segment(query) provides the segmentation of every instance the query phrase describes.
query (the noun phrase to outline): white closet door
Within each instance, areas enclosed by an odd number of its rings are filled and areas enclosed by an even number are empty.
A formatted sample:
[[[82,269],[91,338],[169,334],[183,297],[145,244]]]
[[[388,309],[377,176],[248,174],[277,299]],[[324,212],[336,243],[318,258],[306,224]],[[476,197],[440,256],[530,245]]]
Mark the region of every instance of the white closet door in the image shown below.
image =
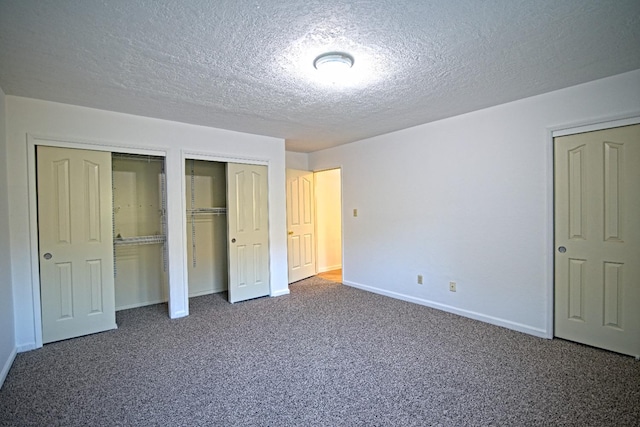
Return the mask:
[[[43,342],[47,343],[116,328],[113,267],[111,153],[94,151],[37,146],[38,217]]]
[[[555,258],[555,336],[634,356],[640,356],[640,126],[636,125],[555,138],[556,253]]]
[[[268,233],[268,181],[267,166],[227,163],[227,189],[228,235],[229,285],[228,289],[229,299],[231,303],[269,295],[270,287]]]
[[[307,278],[316,274],[315,238],[314,209],[314,172],[290,169],[286,169],[287,198],[288,254],[288,284]]]

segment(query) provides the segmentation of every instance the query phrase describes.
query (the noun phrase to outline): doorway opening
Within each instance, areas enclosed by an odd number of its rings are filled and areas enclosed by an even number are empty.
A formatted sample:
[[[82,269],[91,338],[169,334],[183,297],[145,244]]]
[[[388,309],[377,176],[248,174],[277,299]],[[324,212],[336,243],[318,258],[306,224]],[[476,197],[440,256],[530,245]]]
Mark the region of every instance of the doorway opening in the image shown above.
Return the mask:
[[[342,282],[343,275],[342,268],[342,196],[341,169],[330,169],[314,173],[315,187],[315,196],[317,256],[316,262],[318,276],[336,282]]]
[[[338,282],[342,282],[342,207],[341,184],[341,169],[333,169],[314,172],[301,170],[287,169],[286,187],[287,191],[288,262],[289,284],[316,275]]]
[[[37,211],[42,331],[43,344],[116,328],[115,311],[165,302],[168,295],[166,273],[166,202],[164,157],[126,154],[71,148],[36,145]]]
[[[189,298],[193,297],[227,291],[228,287],[227,229],[226,170],[226,164],[221,162],[187,159],[185,164],[187,236],[188,290]]]
[[[188,296],[192,297],[226,291],[228,301],[232,303],[269,295],[271,290],[269,263],[268,186],[268,166],[185,158],[185,174]]]
[[[164,157],[155,156],[112,153],[113,228],[115,293],[116,311],[166,302],[168,298],[166,234],[166,187]]]

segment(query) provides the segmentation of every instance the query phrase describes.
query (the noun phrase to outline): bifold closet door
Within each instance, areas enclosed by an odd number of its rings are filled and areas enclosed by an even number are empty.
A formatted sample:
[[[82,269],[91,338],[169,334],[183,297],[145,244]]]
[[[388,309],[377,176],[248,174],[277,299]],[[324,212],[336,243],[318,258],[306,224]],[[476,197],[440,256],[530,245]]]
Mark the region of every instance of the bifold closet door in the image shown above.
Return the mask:
[[[268,175],[266,166],[228,163],[227,168],[228,249],[229,271],[229,302],[236,302],[268,295],[270,291],[268,224]]]
[[[42,322],[43,343],[47,343],[116,328],[113,267],[111,160],[111,153],[85,150],[37,146],[37,172],[39,244]]]

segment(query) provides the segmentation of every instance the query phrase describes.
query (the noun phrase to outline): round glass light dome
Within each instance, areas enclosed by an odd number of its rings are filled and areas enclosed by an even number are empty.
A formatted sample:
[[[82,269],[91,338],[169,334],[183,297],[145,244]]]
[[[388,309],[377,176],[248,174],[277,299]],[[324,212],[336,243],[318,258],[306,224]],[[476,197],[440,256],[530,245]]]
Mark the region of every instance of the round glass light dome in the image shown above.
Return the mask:
[[[349,54],[341,52],[328,52],[316,57],[313,63],[314,67],[327,79],[331,81],[336,81],[340,80],[344,73],[351,69],[354,63],[354,58]]]
[[[354,60],[352,56],[346,53],[338,52],[330,52],[318,56],[314,61],[314,67],[320,71],[331,68],[346,70],[352,67],[354,63]]]

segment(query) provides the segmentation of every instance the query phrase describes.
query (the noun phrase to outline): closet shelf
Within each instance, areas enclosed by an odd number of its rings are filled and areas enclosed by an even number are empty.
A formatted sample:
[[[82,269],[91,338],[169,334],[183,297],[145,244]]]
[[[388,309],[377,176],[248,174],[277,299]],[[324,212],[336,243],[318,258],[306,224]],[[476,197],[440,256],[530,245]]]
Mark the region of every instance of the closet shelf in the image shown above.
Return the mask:
[[[210,208],[201,208],[187,209],[187,213],[190,215],[202,215],[206,214],[223,215],[227,213],[227,209],[225,208],[217,207],[214,207]]]
[[[167,238],[163,235],[152,235],[150,236],[122,237],[118,237],[114,238],[114,245],[117,246],[135,245],[158,244],[163,244]]]

